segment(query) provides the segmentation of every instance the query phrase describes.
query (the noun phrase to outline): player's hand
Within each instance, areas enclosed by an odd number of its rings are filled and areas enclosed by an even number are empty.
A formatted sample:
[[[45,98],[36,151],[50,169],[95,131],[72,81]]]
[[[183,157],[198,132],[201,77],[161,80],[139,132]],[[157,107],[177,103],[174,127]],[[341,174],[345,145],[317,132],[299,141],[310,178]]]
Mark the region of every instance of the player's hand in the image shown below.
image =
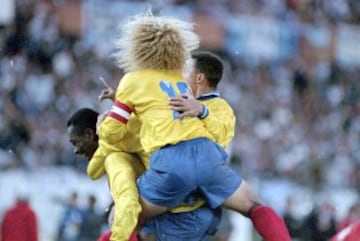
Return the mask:
[[[177,111],[180,113],[177,117],[179,119],[187,117],[197,117],[202,113],[203,105],[190,94],[185,94],[181,97],[171,97],[168,101],[169,108],[172,110]]]
[[[114,101],[115,97],[115,92],[113,88],[106,82],[104,78],[100,77],[101,82],[102,82],[105,87],[101,92],[99,96],[98,97],[99,101],[106,100],[104,99],[109,99],[113,101]]]

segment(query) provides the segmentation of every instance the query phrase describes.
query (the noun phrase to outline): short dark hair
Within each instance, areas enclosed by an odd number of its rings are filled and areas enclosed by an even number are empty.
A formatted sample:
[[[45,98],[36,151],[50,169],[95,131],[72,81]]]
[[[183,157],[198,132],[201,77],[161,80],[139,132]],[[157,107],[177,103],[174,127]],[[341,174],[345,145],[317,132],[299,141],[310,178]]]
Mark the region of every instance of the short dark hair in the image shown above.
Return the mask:
[[[84,133],[87,128],[91,129],[95,132],[96,132],[96,128],[97,118],[99,114],[95,111],[89,108],[82,108],[77,111],[71,115],[67,122],[67,127],[73,126],[76,131],[80,134]]]
[[[219,56],[208,51],[198,50],[194,50],[196,51],[192,51],[191,56],[195,61],[194,65],[195,69],[196,72],[204,74],[207,80],[210,87],[216,88],[222,77],[223,71],[223,64]]]

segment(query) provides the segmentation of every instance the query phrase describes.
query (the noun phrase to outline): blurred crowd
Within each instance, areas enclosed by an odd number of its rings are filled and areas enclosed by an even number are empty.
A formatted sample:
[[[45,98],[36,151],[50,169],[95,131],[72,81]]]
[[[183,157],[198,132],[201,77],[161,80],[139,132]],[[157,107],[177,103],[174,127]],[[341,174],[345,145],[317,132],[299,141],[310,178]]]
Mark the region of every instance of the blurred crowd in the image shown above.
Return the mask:
[[[285,58],[255,60],[237,49],[232,49],[234,42],[227,30],[233,19],[246,15],[257,21],[265,18],[287,23],[298,29],[307,24],[331,32],[340,24],[349,24],[353,26],[360,24],[360,1],[344,0],[204,0],[176,0],[154,1],[119,1],[129,8],[140,5],[153,7],[154,11],[161,12],[161,8],[189,16],[197,23],[196,28],[202,40],[201,47],[215,52],[223,58],[227,67],[220,91],[233,107],[237,117],[236,135],[231,145],[231,164],[240,165],[243,176],[271,178],[280,176],[290,181],[304,185],[316,191],[336,187],[352,188],[356,192],[360,192],[360,114],[360,65],[343,65],[332,55],[322,52],[321,44],[305,35],[303,31],[298,32],[290,55]],[[67,18],[76,17],[76,13],[88,16],[81,7],[99,3],[99,1],[55,0],[34,1],[30,0],[6,0],[14,5],[14,14],[10,21],[4,21],[0,27],[0,169],[20,167],[35,171],[44,167],[63,165],[79,168],[79,162],[72,153],[66,135],[66,121],[72,112],[81,107],[89,107],[105,111],[107,106],[98,102],[97,97],[103,87],[98,77],[106,78],[115,88],[123,73],[116,67],[110,54],[103,54],[112,41],[97,42],[95,48],[85,35],[94,26],[72,26]],[[113,4],[117,1],[100,1],[102,5]],[[97,20],[86,19],[88,23]],[[352,62],[351,55],[347,61]]]

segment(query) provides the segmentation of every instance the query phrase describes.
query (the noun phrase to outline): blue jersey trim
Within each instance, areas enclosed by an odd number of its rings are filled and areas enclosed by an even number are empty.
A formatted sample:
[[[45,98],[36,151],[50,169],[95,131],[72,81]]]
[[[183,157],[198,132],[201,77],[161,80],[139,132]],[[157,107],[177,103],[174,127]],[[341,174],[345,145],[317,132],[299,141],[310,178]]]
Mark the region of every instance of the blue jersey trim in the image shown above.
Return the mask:
[[[215,98],[220,97],[220,93],[217,91],[212,91],[197,98],[197,100],[202,101],[203,101]]]

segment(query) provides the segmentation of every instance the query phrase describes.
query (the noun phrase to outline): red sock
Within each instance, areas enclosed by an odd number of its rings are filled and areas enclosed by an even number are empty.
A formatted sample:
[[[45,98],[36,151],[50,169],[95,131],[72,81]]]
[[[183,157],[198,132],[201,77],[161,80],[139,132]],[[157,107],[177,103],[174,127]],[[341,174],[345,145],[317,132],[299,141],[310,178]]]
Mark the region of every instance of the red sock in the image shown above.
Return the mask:
[[[264,205],[260,205],[252,209],[250,213],[250,218],[257,232],[267,241],[291,241],[291,238],[284,222],[282,218],[278,215],[277,215],[273,209],[269,207]]]

